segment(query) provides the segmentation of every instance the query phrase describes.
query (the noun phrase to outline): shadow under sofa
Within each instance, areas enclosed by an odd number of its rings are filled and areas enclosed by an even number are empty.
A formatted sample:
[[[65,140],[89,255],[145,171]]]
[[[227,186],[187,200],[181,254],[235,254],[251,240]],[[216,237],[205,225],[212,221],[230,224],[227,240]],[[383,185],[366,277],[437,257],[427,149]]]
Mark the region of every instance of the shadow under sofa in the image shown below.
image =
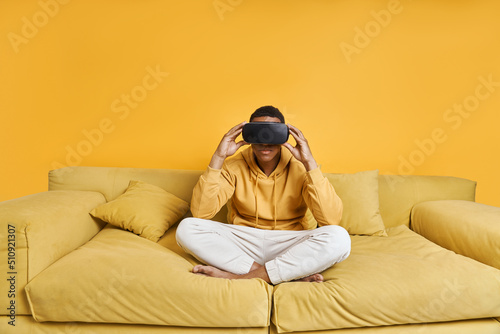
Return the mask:
[[[351,234],[352,252],[348,259],[323,272],[326,282],[317,284],[293,282],[272,286],[260,280],[226,280],[194,275],[190,271],[197,261],[179,248],[175,241],[176,223],[156,243],[91,217],[89,213],[95,206],[117,199],[133,179],[155,185],[188,202],[194,186],[203,171],[91,167],[68,167],[49,172],[49,191],[0,203],[0,223],[5,231],[12,225],[16,231],[16,327],[9,325],[12,317],[8,309],[12,299],[5,294],[0,296],[2,310],[0,328],[1,332],[58,333],[285,333],[289,332],[312,333],[500,333],[500,209],[474,202],[476,183],[465,179],[441,176],[405,176],[369,174],[324,174],[335,184],[339,179],[338,189],[346,194],[352,181],[352,191],[376,193],[376,211],[384,225],[380,235]],[[214,219],[224,222],[227,212],[225,208]],[[7,259],[8,248],[1,250]]]

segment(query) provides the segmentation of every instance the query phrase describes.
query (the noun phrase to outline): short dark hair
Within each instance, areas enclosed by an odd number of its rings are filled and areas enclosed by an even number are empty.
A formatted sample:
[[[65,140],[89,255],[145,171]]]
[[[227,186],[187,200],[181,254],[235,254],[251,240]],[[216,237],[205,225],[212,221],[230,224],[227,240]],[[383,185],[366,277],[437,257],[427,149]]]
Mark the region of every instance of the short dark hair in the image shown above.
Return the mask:
[[[285,123],[285,120],[283,115],[279,110],[278,108],[268,105],[270,106],[264,106],[257,109],[250,117],[250,121],[251,123],[254,118],[267,116],[271,117],[274,117],[279,119],[281,123]]]

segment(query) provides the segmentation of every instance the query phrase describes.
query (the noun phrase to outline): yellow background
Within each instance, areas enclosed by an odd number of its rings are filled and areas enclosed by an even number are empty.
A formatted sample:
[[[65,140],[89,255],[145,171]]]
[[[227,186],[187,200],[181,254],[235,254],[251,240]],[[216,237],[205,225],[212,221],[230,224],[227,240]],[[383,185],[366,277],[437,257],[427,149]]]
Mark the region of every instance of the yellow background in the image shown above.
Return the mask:
[[[0,201],[46,190],[48,170],[65,165],[204,169],[223,134],[237,123],[245,121],[256,108],[270,104],[281,109],[288,121],[304,132],[323,171],[345,173],[379,169],[381,174],[449,175],[478,181],[477,202],[500,206],[499,144],[500,140],[500,1],[403,0],[399,1],[305,0],[204,0],[197,1],[119,0],[44,0],[36,1],[2,0],[0,4],[0,158]],[[461,116],[453,110],[455,105],[467,111]],[[157,71],[156,79],[149,73]]]

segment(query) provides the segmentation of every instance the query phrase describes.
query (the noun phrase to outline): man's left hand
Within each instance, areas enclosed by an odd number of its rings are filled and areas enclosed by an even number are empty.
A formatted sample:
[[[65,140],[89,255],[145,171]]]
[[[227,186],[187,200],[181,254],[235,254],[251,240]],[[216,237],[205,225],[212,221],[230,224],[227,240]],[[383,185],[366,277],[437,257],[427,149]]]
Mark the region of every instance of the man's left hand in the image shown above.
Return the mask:
[[[289,133],[293,136],[296,142],[296,146],[294,147],[288,142],[283,144],[283,146],[287,147],[295,158],[303,163],[307,171],[313,170],[318,167],[318,166],[313,156],[307,141],[302,132],[297,128],[290,124],[288,124],[289,129]]]

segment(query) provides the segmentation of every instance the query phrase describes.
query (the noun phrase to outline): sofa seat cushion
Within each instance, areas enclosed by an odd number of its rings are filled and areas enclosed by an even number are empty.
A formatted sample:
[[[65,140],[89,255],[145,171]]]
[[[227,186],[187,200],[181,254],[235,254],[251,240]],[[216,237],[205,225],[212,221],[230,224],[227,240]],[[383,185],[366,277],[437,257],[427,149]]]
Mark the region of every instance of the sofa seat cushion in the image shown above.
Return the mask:
[[[404,226],[387,229],[388,237],[352,236],[352,250],[349,258],[324,272],[325,282],[312,284],[297,282],[284,283],[276,286],[274,294],[273,321],[279,332],[286,332],[419,323],[451,321],[465,319],[492,317],[500,315],[500,270],[446,250],[422,237]]]
[[[26,290],[34,318],[38,321],[116,323],[206,327],[264,327],[269,325],[272,288],[261,279],[245,280],[226,280],[191,274],[192,264],[174,252],[158,244],[123,230],[108,225],[89,242],[59,260],[38,275],[27,285]]]

